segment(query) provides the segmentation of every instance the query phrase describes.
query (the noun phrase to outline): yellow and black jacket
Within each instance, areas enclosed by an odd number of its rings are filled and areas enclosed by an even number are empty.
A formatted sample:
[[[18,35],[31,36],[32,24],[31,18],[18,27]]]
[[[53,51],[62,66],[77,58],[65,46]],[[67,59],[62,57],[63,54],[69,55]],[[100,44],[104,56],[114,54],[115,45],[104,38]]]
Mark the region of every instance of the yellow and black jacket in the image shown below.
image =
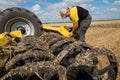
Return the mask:
[[[73,7],[69,7],[70,11],[70,18],[72,21],[74,23],[78,21],[84,20],[89,14],[88,10],[85,9],[81,7],[77,6],[71,6]]]

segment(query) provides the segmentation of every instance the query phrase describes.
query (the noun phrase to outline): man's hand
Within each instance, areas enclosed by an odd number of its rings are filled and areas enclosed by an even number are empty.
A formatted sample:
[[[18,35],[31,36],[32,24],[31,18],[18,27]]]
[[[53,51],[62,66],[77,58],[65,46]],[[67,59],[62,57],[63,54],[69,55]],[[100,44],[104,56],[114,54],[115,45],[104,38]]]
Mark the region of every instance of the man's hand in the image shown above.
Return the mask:
[[[78,27],[78,21],[74,23],[73,22],[73,26],[71,31],[68,36],[71,37],[72,37]]]
[[[73,36],[73,32],[70,32],[68,36],[71,37]]]

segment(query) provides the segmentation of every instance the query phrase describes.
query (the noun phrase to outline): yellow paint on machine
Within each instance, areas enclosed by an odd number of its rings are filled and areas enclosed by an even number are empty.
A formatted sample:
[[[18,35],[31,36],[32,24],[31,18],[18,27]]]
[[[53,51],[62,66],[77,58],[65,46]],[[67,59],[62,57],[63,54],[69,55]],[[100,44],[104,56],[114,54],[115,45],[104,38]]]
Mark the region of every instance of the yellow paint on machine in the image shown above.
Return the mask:
[[[69,37],[69,33],[71,32],[68,31],[66,26],[56,27],[44,25],[42,25],[42,28],[45,30],[51,31],[55,31],[66,37]]]
[[[8,44],[16,39],[22,39],[22,35],[21,31],[17,30],[18,31],[13,31],[9,33],[10,32],[5,32],[1,34],[0,35],[0,47],[4,46]]]

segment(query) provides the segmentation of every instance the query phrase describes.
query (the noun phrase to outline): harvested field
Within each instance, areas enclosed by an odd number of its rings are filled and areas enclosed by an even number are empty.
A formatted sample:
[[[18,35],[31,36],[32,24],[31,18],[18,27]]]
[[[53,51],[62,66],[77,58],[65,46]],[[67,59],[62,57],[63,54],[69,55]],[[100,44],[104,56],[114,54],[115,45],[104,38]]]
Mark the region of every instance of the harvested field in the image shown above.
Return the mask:
[[[118,62],[120,62],[120,20],[116,20],[112,21],[98,21],[92,22],[91,26],[88,30],[86,34],[86,42],[90,44],[94,47],[102,47],[106,48],[110,50],[116,55]],[[72,26],[72,23],[57,23],[59,24],[55,23],[57,24],[48,24],[46,25],[57,26],[65,25],[68,26]],[[119,72],[117,80],[120,80],[120,66],[119,68]]]

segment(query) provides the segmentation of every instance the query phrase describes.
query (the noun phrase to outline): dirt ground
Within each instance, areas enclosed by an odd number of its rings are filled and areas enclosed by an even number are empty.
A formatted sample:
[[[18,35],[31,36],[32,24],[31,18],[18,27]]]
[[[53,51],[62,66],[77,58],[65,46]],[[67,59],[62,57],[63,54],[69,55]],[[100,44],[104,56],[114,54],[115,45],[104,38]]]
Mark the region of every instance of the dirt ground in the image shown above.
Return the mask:
[[[94,47],[102,47],[106,48],[110,50],[116,55],[118,62],[120,62],[120,20],[115,20],[111,21],[94,21],[91,23],[91,27],[89,28],[86,34],[86,42],[88,43]],[[68,26],[72,26],[72,23],[56,23],[54,24],[47,24],[45,25],[56,26],[60,26],[64,25]],[[119,68],[118,76],[117,80],[120,80],[120,65]]]

